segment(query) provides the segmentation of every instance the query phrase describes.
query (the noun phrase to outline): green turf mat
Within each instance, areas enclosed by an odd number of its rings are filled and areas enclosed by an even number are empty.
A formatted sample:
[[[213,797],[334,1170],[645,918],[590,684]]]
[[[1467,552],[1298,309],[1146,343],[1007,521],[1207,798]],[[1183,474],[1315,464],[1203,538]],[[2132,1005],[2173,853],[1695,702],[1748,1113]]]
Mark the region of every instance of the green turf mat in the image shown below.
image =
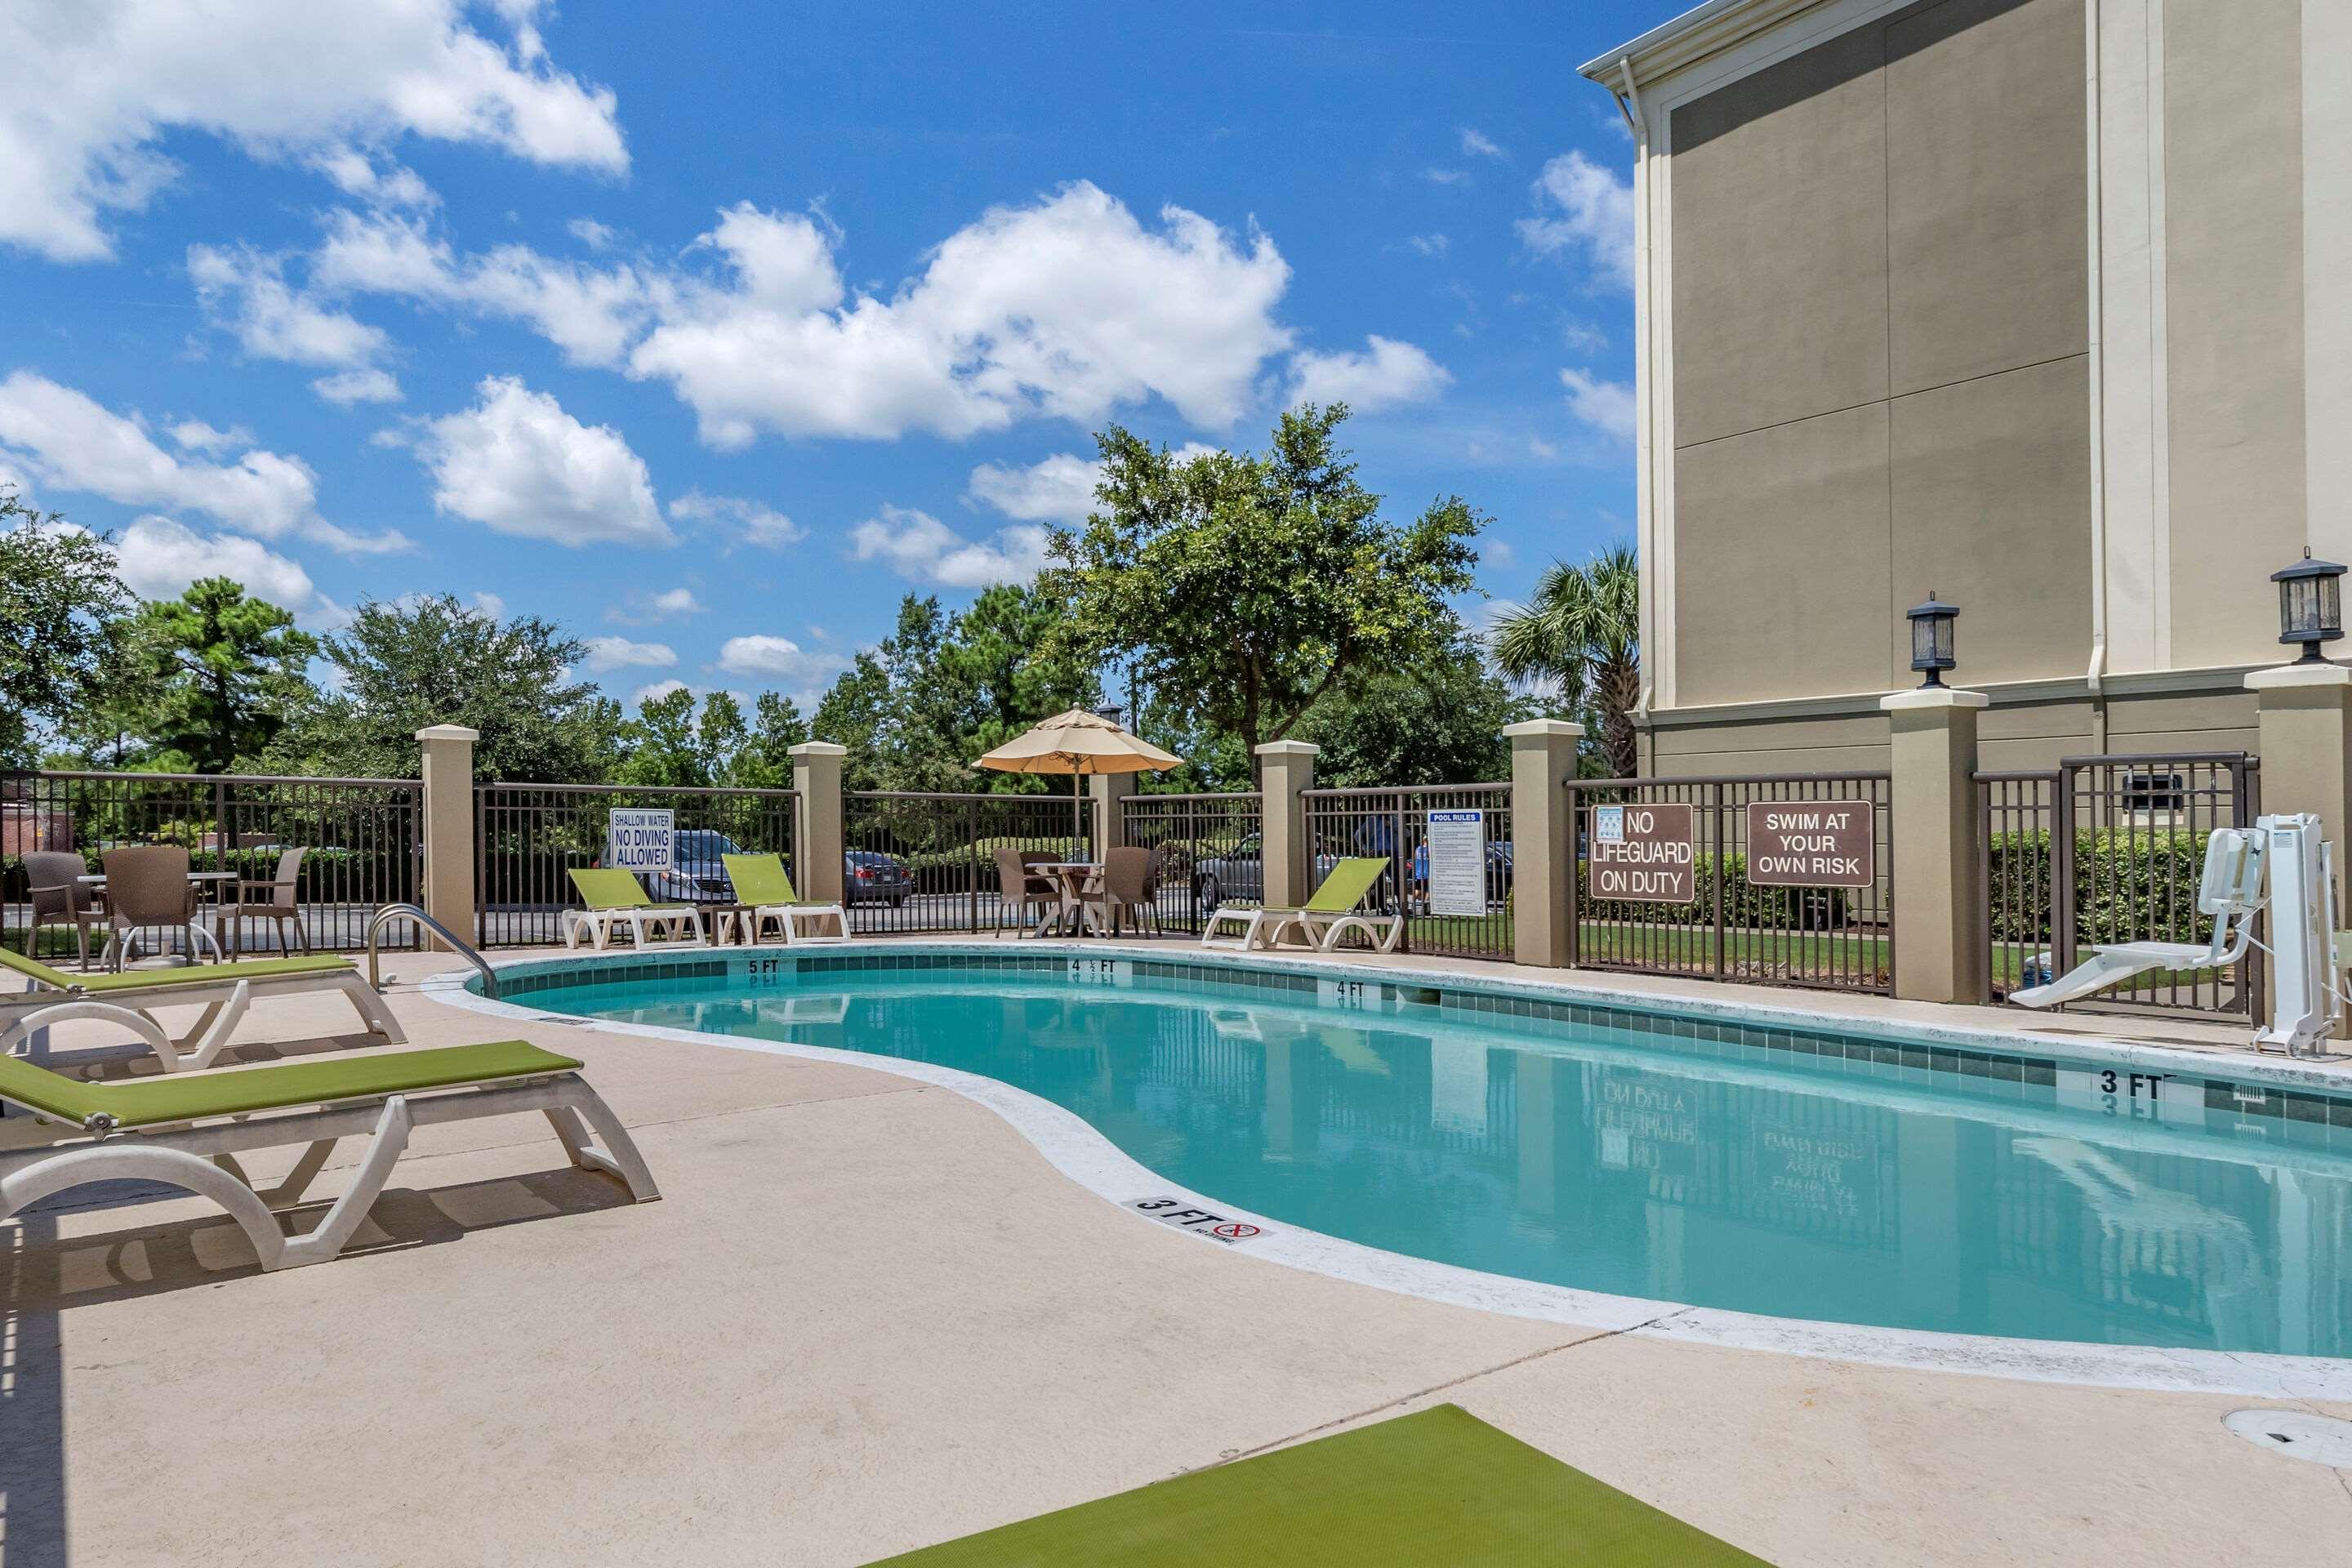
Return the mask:
[[[886,1560],[868,1568],[1369,1568],[1374,1564],[1503,1568],[1588,1564],[1602,1568],[1766,1568],[1759,1560],[1550,1458],[1448,1404],[1423,1412],[1181,1477]]]

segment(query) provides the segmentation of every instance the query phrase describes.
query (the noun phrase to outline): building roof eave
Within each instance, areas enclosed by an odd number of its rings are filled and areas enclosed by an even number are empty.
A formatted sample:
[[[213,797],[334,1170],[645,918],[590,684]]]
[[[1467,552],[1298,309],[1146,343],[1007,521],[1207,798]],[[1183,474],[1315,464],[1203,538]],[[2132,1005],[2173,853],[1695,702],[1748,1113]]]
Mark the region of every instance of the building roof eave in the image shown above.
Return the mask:
[[[1824,3],[1828,0],[1709,0],[1580,67],[1580,74],[1618,92],[1625,86],[1620,62],[1631,61],[1634,81],[1646,83],[1682,69]]]

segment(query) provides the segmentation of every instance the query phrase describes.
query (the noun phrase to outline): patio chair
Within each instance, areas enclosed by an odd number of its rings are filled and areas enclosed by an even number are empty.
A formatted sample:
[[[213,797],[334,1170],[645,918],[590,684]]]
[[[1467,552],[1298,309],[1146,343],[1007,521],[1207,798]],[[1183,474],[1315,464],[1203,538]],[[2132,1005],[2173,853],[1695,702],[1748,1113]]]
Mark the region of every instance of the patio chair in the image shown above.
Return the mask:
[[[224,904],[215,914],[215,929],[226,931],[231,952],[241,954],[244,925],[248,919],[271,921],[277,924],[277,947],[282,952],[291,952],[298,940],[305,952],[310,951],[310,939],[302,920],[299,894],[299,877],[308,849],[292,847],[280,854],[271,879],[243,879],[235,882],[236,901]]]
[[[1044,860],[1053,858],[1045,852],[1023,851],[1008,847],[999,847],[992,853],[999,881],[1000,917],[994,934],[1001,939],[1003,930],[1000,913],[1007,906],[1017,910],[1017,927],[1032,925],[1031,910],[1059,909],[1060,892],[1053,879],[1028,869],[1034,859]]]
[[[1106,851],[1101,901],[1108,905],[1113,930],[1118,930],[1131,912],[1139,934],[1149,921],[1156,935],[1160,931],[1155,892],[1161,851],[1136,847],[1118,847]]]
[[[687,945],[708,945],[700,908],[689,905],[655,905],[633,872],[619,868],[572,869],[567,873],[588,908],[562,911],[565,947],[575,949],[583,931],[591,934],[593,950],[604,951],[615,926],[626,926],[636,947],[645,948],[654,940],[666,937]]]
[[[780,855],[725,854],[720,857],[738,902],[749,906],[747,941],[756,945],[762,925],[772,921],[785,944],[845,942],[851,935],[844,905],[800,900]],[[833,933],[824,934],[803,931],[801,921],[832,921]]]
[[[382,1191],[415,1127],[533,1110],[545,1114],[575,1166],[617,1176],[638,1203],[658,1198],[658,1191],[622,1122],[578,1074],[583,1063],[518,1040],[406,1052],[372,1053],[217,1072],[89,1083],[20,1059],[0,1057],[0,1099],[43,1120],[79,1129],[85,1137],[0,1154],[0,1220],[55,1194],[93,1183],[126,1179],[174,1185],[217,1203],[244,1229],[266,1271],[324,1261],[339,1254]],[[299,1204],[341,1137],[366,1134],[370,1142],[345,1191],[310,1231],[289,1237],[276,1216]],[[287,1180],[267,1192],[255,1189],[236,1160],[239,1152],[306,1143]]]
[[[43,927],[70,925],[76,930],[79,963],[86,970],[90,963],[90,931],[104,920],[95,889],[78,880],[89,871],[84,858],[77,853],[58,852],[29,852],[22,856],[30,889],[30,907],[26,932],[26,952],[37,955],[37,934]]]
[[[15,1052],[52,1025],[79,1018],[117,1024],[150,1047],[165,1072],[208,1068],[227,1047],[236,1027],[253,1001],[278,996],[340,992],[352,1003],[370,1032],[394,1045],[405,1042],[399,1024],[349,960],[330,954],[169,969],[75,975],[0,948],[0,965],[26,978],[22,992],[0,994],[0,1055]],[[174,1037],[153,1017],[154,1008],[197,1005],[204,1009],[193,1028]]]
[[[1359,913],[1356,907],[1378,886],[1390,866],[1385,856],[1339,859],[1304,906],[1294,908],[1250,908],[1222,905],[1203,922],[1202,947],[1276,948],[1286,936],[1297,935],[1302,946],[1320,951],[1334,951],[1338,936],[1349,930],[1361,929],[1381,952],[1393,952],[1402,934],[1403,915]],[[1217,936],[1221,928],[1234,923],[1244,927],[1238,942]]]
[[[185,933],[192,956],[199,943],[210,947],[215,963],[222,957],[217,940],[194,922],[201,897],[197,885],[189,879],[190,859],[186,848],[170,844],[116,848],[102,856],[111,928],[107,951],[113,970],[121,971],[139,931],[149,929],[179,930]]]

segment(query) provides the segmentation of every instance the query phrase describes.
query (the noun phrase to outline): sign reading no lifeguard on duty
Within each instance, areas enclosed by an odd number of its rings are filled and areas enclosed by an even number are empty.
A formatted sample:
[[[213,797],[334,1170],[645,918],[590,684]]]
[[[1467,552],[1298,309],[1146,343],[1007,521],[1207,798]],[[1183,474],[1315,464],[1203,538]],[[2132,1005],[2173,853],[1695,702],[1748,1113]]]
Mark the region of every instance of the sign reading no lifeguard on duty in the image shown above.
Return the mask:
[[[1696,901],[1694,812],[1688,804],[1601,805],[1593,808],[1587,854],[1590,899],[1686,903]]]
[[[607,868],[639,872],[666,872],[674,869],[675,812],[669,809],[613,808],[609,813],[607,841],[604,863]]]

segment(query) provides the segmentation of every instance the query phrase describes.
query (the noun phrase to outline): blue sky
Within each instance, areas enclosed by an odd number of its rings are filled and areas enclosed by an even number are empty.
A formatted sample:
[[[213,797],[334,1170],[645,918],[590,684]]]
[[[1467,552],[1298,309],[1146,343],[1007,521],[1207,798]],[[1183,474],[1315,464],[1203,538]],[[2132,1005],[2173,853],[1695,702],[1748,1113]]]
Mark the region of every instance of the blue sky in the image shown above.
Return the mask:
[[[127,578],[152,595],[224,570],[330,628],[360,599],[437,590],[545,615],[597,641],[592,673],[624,700],[662,681],[809,696],[888,623],[910,586],[961,605],[984,582],[1027,574],[1045,522],[1084,510],[1092,429],[1113,418],[1166,443],[1257,444],[1287,398],[1347,395],[1363,476],[1402,516],[1450,491],[1495,515],[1480,581],[1498,599],[1522,595],[1543,563],[1631,533],[1630,145],[1611,100],[1573,68],[1673,14],[1673,4],[1119,7],[1046,5],[752,6],[318,0],[33,0],[0,14],[0,45],[20,84],[0,114],[0,474],[79,524],[116,533]]]

